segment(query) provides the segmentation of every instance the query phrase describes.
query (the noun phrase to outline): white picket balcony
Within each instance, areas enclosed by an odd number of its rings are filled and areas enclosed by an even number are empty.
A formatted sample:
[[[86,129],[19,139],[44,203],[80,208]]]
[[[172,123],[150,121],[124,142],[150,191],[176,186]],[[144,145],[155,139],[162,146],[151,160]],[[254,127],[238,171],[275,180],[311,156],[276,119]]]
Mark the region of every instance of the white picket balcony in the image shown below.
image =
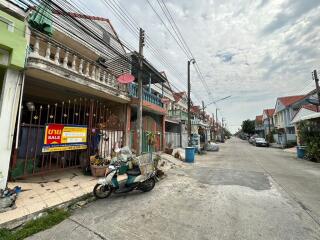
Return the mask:
[[[126,100],[130,100],[128,93],[128,89],[126,85],[118,83],[115,75],[110,72],[107,68],[79,54],[74,50],[52,41],[46,38],[41,37],[35,34],[33,34],[30,40],[30,51],[29,53],[27,67],[48,72],[58,75],[63,78],[83,85],[88,88],[90,87],[100,91],[108,93],[117,97],[123,98]]]

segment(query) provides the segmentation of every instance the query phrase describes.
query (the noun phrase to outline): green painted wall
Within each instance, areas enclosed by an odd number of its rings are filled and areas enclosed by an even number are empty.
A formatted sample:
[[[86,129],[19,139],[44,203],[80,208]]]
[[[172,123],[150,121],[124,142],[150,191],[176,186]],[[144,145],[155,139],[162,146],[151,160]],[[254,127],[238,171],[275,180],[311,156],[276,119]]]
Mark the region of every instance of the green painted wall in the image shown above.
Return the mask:
[[[25,37],[25,23],[22,21],[0,10],[0,16],[13,22],[14,22],[14,31],[12,32],[8,31],[8,24],[7,24],[2,21],[0,21],[0,48],[10,51],[11,55],[9,66],[14,68],[18,68],[19,69],[24,67],[27,42],[27,41]]]

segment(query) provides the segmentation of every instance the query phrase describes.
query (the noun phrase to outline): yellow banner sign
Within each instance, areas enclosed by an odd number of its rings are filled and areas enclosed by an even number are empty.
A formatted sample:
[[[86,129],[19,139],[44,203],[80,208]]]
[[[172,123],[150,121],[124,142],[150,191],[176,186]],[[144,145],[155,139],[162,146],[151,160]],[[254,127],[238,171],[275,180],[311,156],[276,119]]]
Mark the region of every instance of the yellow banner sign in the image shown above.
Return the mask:
[[[45,133],[44,144],[42,149],[42,153],[43,152],[67,151],[71,150],[86,149],[87,147],[87,127],[85,126],[72,125],[56,124],[48,124],[45,129]]]

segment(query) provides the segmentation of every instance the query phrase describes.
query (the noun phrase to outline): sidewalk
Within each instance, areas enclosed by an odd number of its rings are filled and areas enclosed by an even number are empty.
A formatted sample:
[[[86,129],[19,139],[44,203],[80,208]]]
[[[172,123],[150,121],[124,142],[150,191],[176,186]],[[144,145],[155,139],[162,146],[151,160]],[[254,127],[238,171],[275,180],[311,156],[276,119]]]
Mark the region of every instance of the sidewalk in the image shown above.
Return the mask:
[[[83,175],[82,171],[77,169],[73,169],[71,170],[46,175],[48,176],[31,177],[26,180],[22,180],[8,183],[8,188],[13,188],[16,186],[20,186],[23,191],[19,194],[15,203],[16,208],[5,212],[0,213],[0,228],[10,228],[18,226],[50,208],[70,203],[83,196],[91,193],[97,181],[95,177]],[[159,168],[165,172],[172,168],[181,167],[186,164],[182,161],[177,159],[170,155],[164,153],[160,153],[162,159],[159,163]],[[184,157],[183,149],[178,149],[181,153],[182,157]]]
[[[10,225],[19,225],[19,223],[27,220],[33,217],[38,213],[52,207],[66,203],[92,192],[93,187],[96,183],[96,179],[91,176],[84,176],[80,170],[74,169],[73,170],[52,174],[48,174],[48,176],[38,177],[33,177],[26,180],[8,183],[8,187],[12,188],[15,186],[20,186],[23,190],[19,194],[15,203],[16,207],[15,209],[0,213],[0,227],[4,227]]]
[[[284,151],[289,153],[296,154],[297,154],[297,148],[295,147],[290,148],[284,149]]]
[[[280,144],[274,143],[270,143],[269,146],[273,148],[283,149],[283,146]]]

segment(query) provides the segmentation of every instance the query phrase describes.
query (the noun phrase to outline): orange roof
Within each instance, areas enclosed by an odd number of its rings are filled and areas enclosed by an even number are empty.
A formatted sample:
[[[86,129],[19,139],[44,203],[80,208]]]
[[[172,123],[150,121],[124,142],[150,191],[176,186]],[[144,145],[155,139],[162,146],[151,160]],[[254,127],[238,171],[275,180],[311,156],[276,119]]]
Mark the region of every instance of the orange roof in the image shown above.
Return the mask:
[[[300,108],[304,108],[307,109],[311,111],[317,112],[317,110],[318,110],[316,105],[308,104],[306,105],[304,105]]]
[[[79,18],[87,19],[92,20],[106,21],[106,22],[110,23],[110,20],[106,18],[102,17],[86,15],[84,14],[73,12],[68,12],[66,13],[62,11],[58,10],[53,10],[53,13],[57,15],[64,15],[66,14],[72,17]]]
[[[272,117],[275,111],[275,109],[264,109],[263,112],[267,114],[266,115],[269,117]]]
[[[289,106],[294,103],[304,98],[306,96],[304,95],[295,95],[297,96],[293,96],[279,97],[278,99],[285,107]]]
[[[177,102],[181,99],[182,99],[184,94],[186,93],[184,92],[174,92],[173,95],[176,102]]]
[[[200,106],[192,106],[190,110],[191,112],[195,113],[199,113],[200,111]]]
[[[263,115],[260,115],[256,116],[256,117],[255,121],[258,122],[262,122]]]

